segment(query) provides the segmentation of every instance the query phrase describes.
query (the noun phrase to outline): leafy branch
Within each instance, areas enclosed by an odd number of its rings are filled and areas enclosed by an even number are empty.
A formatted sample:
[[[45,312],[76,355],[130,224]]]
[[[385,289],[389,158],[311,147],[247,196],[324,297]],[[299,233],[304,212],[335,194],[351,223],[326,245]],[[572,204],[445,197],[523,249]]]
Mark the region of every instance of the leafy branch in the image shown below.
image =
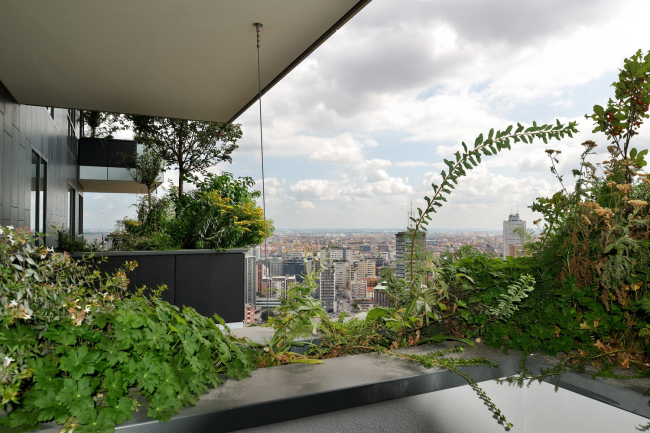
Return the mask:
[[[463,346],[456,346],[456,347],[439,351],[428,353],[424,355],[414,355],[388,351],[389,354],[406,359],[417,362],[427,368],[439,367],[444,368],[457,374],[466,380],[470,386],[485,403],[490,411],[494,414],[499,423],[503,424],[508,429],[512,428],[513,424],[508,422],[505,416],[491,400],[484,391],[473,379],[463,372],[458,367],[480,365],[491,367],[499,366],[486,358],[473,358],[469,359],[463,358],[439,358],[442,356],[451,353],[463,352]]]
[[[518,281],[509,286],[507,293],[501,294],[497,306],[488,310],[491,317],[488,321],[498,318],[510,318],[514,312],[518,310],[517,304],[521,303],[524,299],[528,297],[528,294],[534,290],[535,279],[531,275],[525,274],[519,277]]]
[[[538,126],[534,121],[532,126],[526,128],[519,123],[513,133],[514,126],[510,125],[503,131],[491,129],[486,139],[482,133],[475,139],[474,148],[470,149],[463,141],[463,152],[457,151],[455,155],[455,162],[445,158],[444,162],[448,167],[448,171],[442,170],[441,174],[442,180],[439,186],[432,182],[433,193],[432,197],[425,196],[427,204],[424,210],[418,208],[418,218],[410,217],[415,224],[412,230],[412,239],[410,247],[410,279],[413,290],[414,272],[414,259],[416,238],[419,232],[426,231],[426,227],[431,219],[431,214],[437,212],[437,207],[441,207],[443,202],[447,202],[445,195],[449,195],[458,183],[459,178],[467,175],[467,170],[471,170],[481,162],[481,156],[492,156],[505,149],[511,150],[511,142],[532,143],[535,138],[540,139],[547,143],[549,139],[561,140],[567,135],[572,138],[577,131],[577,122],[570,122],[566,125],[557,120],[555,125],[546,124]]]

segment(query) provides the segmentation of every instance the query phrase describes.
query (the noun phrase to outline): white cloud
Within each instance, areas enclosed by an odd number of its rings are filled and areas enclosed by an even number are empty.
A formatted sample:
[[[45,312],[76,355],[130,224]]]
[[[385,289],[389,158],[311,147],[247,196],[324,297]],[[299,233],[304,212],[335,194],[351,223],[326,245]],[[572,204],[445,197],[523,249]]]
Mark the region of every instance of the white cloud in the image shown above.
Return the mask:
[[[400,167],[406,167],[410,168],[419,167],[425,167],[430,166],[433,164],[427,162],[419,161],[403,161],[395,163],[395,166]]]
[[[306,201],[299,201],[295,203],[298,209],[305,210],[311,210],[316,208],[314,204],[312,202]]]
[[[332,187],[329,181],[320,179],[304,179],[306,180],[301,180],[289,187],[289,189],[296,198],[305,197],[305,198],[321,200],[336,200],[337,196]]]

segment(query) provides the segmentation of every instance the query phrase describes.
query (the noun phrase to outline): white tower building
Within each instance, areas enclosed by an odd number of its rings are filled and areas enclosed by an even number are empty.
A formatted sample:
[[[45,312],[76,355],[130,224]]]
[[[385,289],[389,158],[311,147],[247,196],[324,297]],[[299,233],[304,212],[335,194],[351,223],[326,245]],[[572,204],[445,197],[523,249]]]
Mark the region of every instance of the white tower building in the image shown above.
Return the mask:
[[[510,247],[515,245],[519,246],[522,245],[521,236],[513,231],[517,228],[522,228],[525,232],[526,228],[526,221],[520,220],[518,212],[514,214],[511,213],[507,221],[503,221],[503,256],[504,260],[507,256],[513,255],[510,252]]]

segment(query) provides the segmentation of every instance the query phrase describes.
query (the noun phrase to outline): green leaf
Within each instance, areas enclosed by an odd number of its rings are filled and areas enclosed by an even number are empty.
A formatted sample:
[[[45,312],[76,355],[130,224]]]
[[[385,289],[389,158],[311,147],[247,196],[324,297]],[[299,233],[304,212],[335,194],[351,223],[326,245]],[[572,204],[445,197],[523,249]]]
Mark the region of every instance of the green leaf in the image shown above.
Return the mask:
[[[105,399],[106,404],[110,406],[114,406],[123,395],[127,392],[128,388],[128,383],[122,378],[122,373],[118,371],[117,372],[110,370],[106,370],[103,385],[107,392]]]
[[[171,416],[179,410],[181,406],[180,402],[174,395],[156,392],[148,401],[149,408],[146,416],[157,419],[164,422],[168,422],[171,420]]]
[[[100,408],[99,411],[93,410],[88,411],[78,418],[78,419],[83,425],[74,431],[78,433],[113,433],[115,430],[115,422],[113,419],[113,413],[106,408]]]
[[[105,408],[106,414],[115,424],[120,424],[129,419],[133,418],[134,405],[130,398],[126,397],[121,397],[117,405],[110,407]]]
[[[391,314],[390,310],[380,307],[375,307],[368,311],[368,312],[366,316],[366,322],[370,322],[375,321],[379,318],[388,316]]]
[[[90,381],[86,376],[78,380],[70,379],[65,379],[61,391],[57,394],[56,399],[70,410],[71,415],[79,417],[80,415],[83,416],[83,413],[94,409],[95,404],[91,396],[93,390]]]
[[[160,382],[158,374],[160,364],[150,358],[146,358],[138,363],[136,380],[139,387],[151,393],[153,392]]]
[[[427,338],[419,342],[419,344],[423,344],[425,342],[434,342],[453,341],[457,341],[462,342],[471,346],[472,347],[476,347],[475,342],[469,339],[464,338],[460,338],[446,335],[438,334],[440,335],[435,335]]]
[[[42,390],[59,390],[63,379],[56,377],[60,371],[50,356],[42,358],[32,358],[27,361],[28,366],[34,373],[34,388]]]
[[[475,148],[479,146],[483,143],[484,138],[482,132],[475,140]]]
[[[55,392],[50,394],[46,394],[34,401],[34,405],[40,409],[37,416],[39,422],[46,422],[54,420],[59,423],[65,423],[70,416],[70,413],[63,403],[57,400]]]
[[[62,356],[60,363],[60,368],[64,371],[69,372],[74,379],[78,379],[85,374],[92,374],[95,370],[95,363],[100,356],[99,352],[89,353],[88,347],[84,346],[70,350],[68,355]]]
[[[38,333],[30,328],[30,327],[22,325],[0,330],[0,340],[4,340],[3,345],[16,352],[25,352],[38,344]]]

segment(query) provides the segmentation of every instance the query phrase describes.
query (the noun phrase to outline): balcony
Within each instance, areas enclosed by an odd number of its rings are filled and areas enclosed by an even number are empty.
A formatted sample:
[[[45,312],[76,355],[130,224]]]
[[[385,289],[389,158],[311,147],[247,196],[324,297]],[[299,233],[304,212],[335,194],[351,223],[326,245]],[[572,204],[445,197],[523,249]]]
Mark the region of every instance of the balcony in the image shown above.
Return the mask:
[[[125,158],[142,153],[144,147],[132,140],[122,140],[98,138],[80,138],[78,146],[78,176],[79,182],[83,187],[85,192],[100,193],[124,193],[147,194],[147,187],[134,181],[125,165]],[[164,181],[164,172],[161,173],[156,186],[161,185]]]

